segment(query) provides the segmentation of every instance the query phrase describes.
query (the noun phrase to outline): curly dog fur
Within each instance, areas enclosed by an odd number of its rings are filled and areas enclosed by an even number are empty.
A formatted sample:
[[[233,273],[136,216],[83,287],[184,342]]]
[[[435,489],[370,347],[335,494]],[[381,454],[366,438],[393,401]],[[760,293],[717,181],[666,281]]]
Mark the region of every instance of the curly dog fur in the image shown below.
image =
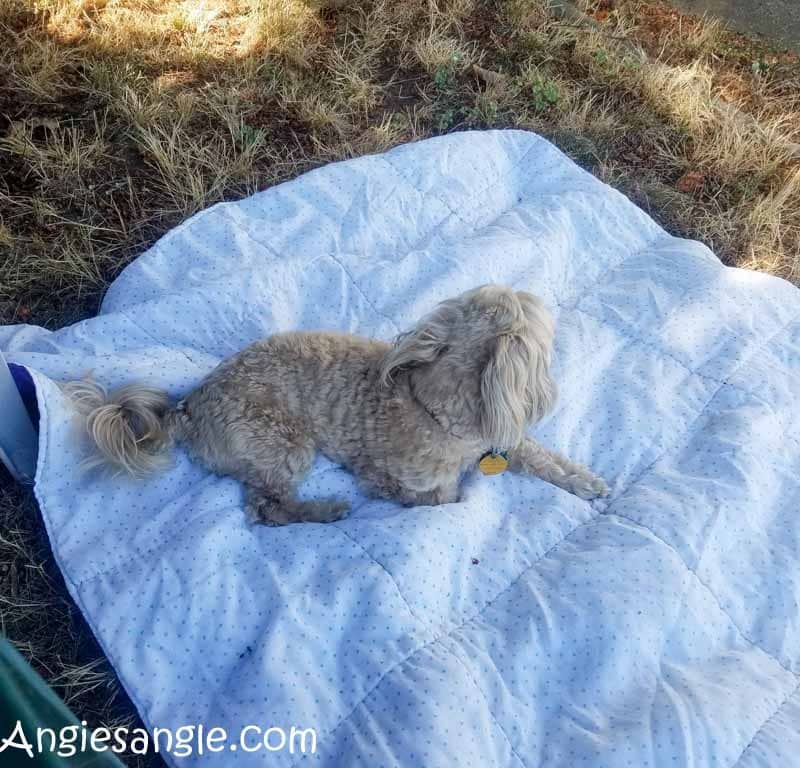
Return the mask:
[[[294,493],[318,451],[353,471],[368,492],[410,505],[440,505],[458,500],[460,478],[489,450],[508,451],[511,470],[537,476],[585,499],[608,493],[604,482],[587,469],[549,451],[524,435],[525,428],[548,412],[555,402],[556,388],[549,373],[555,323],[539,299],[532,294],[490,284],[445,301],[391,344],[333,332],[296,332],[273,335],[250,346],[217,367],[196,388],[173,407],[164,392],[134,383],[108,394],[90,381],[67,385],[98,450],[98,459],[136,476],[158,470],[174,440],[181,441],[191,456],[216,473],[234,477],[245,485],[247,510],[254,520],[266,524],[334,521],[346,515],[347,503],[335,499],[300,501]]]

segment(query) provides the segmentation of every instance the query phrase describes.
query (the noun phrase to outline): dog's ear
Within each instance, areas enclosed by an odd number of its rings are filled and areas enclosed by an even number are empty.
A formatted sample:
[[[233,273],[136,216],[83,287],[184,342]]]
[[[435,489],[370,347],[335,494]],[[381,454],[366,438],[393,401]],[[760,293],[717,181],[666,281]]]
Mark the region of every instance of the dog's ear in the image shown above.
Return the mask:
[[[384,384],[388,383],[398,371],[432,363],[447,349],[453,326],[462,318],[457,300],[449,300],[442,303],[431,313],[421,319],[413,329],[398,336],[381,362],[380,377]]]
[[[510,449],[519,444],[527,424],[542,417],[554,406],[556,395],[555,385],[549,374],[550,356],[549,347],[540,345],[522,336],[511,334],[503,334],[496,339],[488,362],[484,368],[481,380],[482,409],[481,413],[483,437],[495,447]]]

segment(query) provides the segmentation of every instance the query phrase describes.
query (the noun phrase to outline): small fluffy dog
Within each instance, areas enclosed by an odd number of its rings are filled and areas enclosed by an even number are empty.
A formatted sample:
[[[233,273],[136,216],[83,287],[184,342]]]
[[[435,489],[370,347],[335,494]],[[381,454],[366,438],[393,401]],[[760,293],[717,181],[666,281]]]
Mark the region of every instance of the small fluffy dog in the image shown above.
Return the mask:
[[[557,389],[549,374],[554,323],[538,297],[498,285],[485,285],[443,302],[392,344],[334,332],[294,332],[275,335],[253,344],[218,366],[189,394],[172,407],[166,393],[140,384],[127,385],[109,394],[91,382],[76,382],[66,386],[80,411],[86,415],[88,430],[99,452],[98,460],[137,476],[159,469],[173,441],[181,441],[192,457],[216,473],[234,477],[245,485],[247,511],[256,522],[274,525],[298,522],[330,522],[346,516],[348,504],[338,499],[299,501],[295,489],[311,468],[316,451],[356,473],[367,492],[411,505],[436,505],[458,501],[460,477],[488,454],[516,472],[537,476],[585,499],[608,494],[605,482],[590,471],[550,451],[525,436],[524,430],[553,407]]]

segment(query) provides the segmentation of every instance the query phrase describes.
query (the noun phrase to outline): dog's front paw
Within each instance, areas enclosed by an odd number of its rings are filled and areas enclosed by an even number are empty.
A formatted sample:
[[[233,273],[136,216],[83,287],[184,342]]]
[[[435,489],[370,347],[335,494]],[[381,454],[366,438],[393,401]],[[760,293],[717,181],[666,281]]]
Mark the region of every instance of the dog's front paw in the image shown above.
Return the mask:
[[[566,490],[582,499],[587,500],[608,496],[610,492],[608,487],[604,480],[587,469],[582,469],[579,471],[569,476],[566,485]]]

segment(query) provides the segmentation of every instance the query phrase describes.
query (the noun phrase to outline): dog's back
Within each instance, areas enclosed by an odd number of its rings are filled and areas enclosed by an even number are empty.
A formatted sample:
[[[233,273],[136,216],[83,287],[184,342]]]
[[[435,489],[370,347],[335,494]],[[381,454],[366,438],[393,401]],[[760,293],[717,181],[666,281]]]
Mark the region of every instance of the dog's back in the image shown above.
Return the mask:
[[[329,332],[289,332],[272,336],[253,344],[221,364],[177,405],[178,426],[175,434],[192,454],[216,471],[231,473],[231,452],[238,454],[241,441],[247,441],[253,456],[260,456],[266,461],[274,461],[273,451],[289,446],[277,446],[265,435],[274,435],[295,445],[311,441],[317,450],[345,463],[357,446],[360,451],[368,437],[360,427],[366,413],[378,411],[379,365],[388,348],[388,344],[346,334]]]

